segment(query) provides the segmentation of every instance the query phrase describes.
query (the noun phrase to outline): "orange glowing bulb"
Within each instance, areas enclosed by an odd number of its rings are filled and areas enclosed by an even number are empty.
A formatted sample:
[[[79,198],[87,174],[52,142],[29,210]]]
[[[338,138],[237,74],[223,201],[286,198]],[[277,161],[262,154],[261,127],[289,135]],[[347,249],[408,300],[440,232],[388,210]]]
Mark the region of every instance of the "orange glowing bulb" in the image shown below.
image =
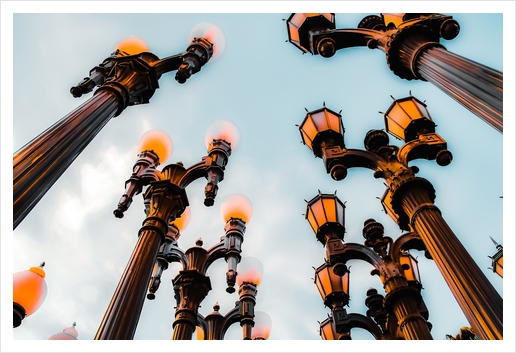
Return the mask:
[[[226,222],[231,218],[238,218],[243,220],[247,224],[248,224],[252,216],[253,207],[251,201],[245,195],[239,194],[232,194],[222,203],[220,208],[222,217],[224,222]]]
[[[238,146],[240,139],[240,134],[238,128],[234,124],[229,121],[225,120],[215,120],[208,128],[205,137],[205,144],[207,149],[210,144],[215,139],[222,139],[231,144],[231,150],[234,152]]]
[[[44,263],[39,267],[32,267],[28,270],[15,273],[13,276],[13,302],[22,306],[26,313],[26,317],[34,313],[41,305],[44,301],[46,297],[48,289],[45,279],[46,274],[42,267]]]
[[[149,49],[146,43],[141,39],[137,37],[133,36],[130,36],[121,41],[116,45],[115,50],[117,49],[129,55],[133,55],[149,51]]]
[[[239,286],[244,282],[249,282],[253,283],[258,286],[260,284],[263,274],[263,264],[257,259],[253,257],[243,257],[240,262],[237,266],[237,277],[236,281]]]
[[[173,224],[181,231],[183,231],[185,229],[189,222],[191,214],[191,211],[189,207],[187,206],[181,216],[176,218],[172,223]]]
[[[190,31],[189,38],[190,42],[194,38],[204,38],[208,40],[213,46],[213,55],[209,61],[212,62],[218,59],[224,50],[225,46],[225,37],[221,29],[215,25],[207,22],[202,22],[197,25]]]
[[[138,153],[142,152],[146,150],[152,151],[158,155],[159,159],[159,163],[162,164],[166,161],[172,152],[173,148],[173,143],[171,139],[165,132],[158,130],[149,130],[142,135],[139,141],[138,146]]]
[[[255,311],[255,316],[254,318],[255,324],[252,330],[251,338],[253,339],[260,338],[264,339],[268,339],[271,331],[272,322],[270,316],[264,312],[260,311]]]

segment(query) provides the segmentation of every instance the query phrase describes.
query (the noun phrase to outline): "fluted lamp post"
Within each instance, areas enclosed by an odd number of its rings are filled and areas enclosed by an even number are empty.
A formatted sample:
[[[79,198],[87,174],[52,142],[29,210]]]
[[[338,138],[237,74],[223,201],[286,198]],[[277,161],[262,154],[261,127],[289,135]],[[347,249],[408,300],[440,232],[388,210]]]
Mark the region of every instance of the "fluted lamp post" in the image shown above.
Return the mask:
[[[223,340],[228,328],[233,324],[238,322],[242,328],[242,336],[244,340],[257,339],[267,339],[270,333],[270,317],[266,314],[262,312],[254,312],[256,302],[257,286],[260,284],[263,270],[263,266],[259,260],[251,257],[243,257],[237,268],[238,275],[237,280],[239,287],[239,300],[235,303],[235,307],[226,314],[222,316],[219,311],[220,307],[218,303],[213,306],[214,311],[205,317],[200,314],[197,315],[197,340]]]
[[[497,274],[501,277],[503,278],[503,246],[499,244],[491,237],[490,237],[494,244],[495,244],[497,251],[493,256],[488,256],[492,259],[492,264],[491,268],[493,272]]]
[[[293,13],[286,22],[289,42],[304,52],[308,52],[328,58],[334,55],[338,50],[350,47],[363,46],[372,49],[379,49],[385,52],[388,66],[395,75],[403,79],[410,80],[414,79],[431,82],[449,96],[499,132],[503,132],[503,73],[448,51],[440,42],[441,38],[451,40],[458,35],[460,28],[458,23],[450,16],[434,13],[415,13],[371,15],[364,18],[355,29],[336,29],[334,13]]]
[[[420,111],[425,104],[411,96],[406,99],[395,100],[388,111],[384,115],[386,119],[386,130],[390,133],[403,132],[404,145],[400,147],[389,145],[388,134],[380,130],[372,130],[367,133],[364,142],[365,150],[345,148],[343,132],[338,139],[333,125],[328,124],[329,118],[323,119],[313,112],[309,112],[299,127],[303,141],[313,152],[316,157],[322,158],[327,172],[336,180],[344,179],[349,168],[356,167],[368,168],[374,171],[374,178],[384,178],[387,188],[382,198],[382,203],[387,214],[396,221],[402,230],[411,230],[422,239],[429,254],[436,264],[473,329],[481,339],[503,339],[503,300],[442,217],[438,208],[434,205],[435,191],[430,182],[414,175],[419,171],[416,166],[407,166],[410,161],[420,158],[434,160],[443,167],[451,162],[453,156],[447,149],[446,141],[435,132],[435,126],[427,112]],[[324,107],[324,116],[341,119],[340,115]],[[401,103],[409,106],[402,110],[403,114],[394,114]],[[418,123],[413,121],[423,119]]]
[[[76,322],[75,322],[69,327],[65,328],[62,332],[55,334],[48,338],[48,340],[78,340],[78,333],[76,329]]]
[[[119,116],[126,107],[149,102],[155,91],[159,87],[158,82],[162,75],[171,71],[176,71],[176,81],[183,83],[192,75],[200,71],[202,66],[212,59],[218,48],[218,55],[223,48],[224,38],[222,32],[214,25],[212,29],[195,32],[186,51],[182,53],[161,59],[149,52],[146,44],[136,38],[123,41],[118,45],[112,55],[91,70],[89,75],[76,86],[72,87],[70,91],[74,97],[79,97],[98,87],[91,98],[15,152],[13,158],[13,230],[19,224],[107,123],[111,118]]]
[[[217,259],[224,258],[228,264],[228,270],[226,274],[227,292],[231,293],[235,292],[234,286],[238,278],[237,266],[241,259],[242,245],[247,224],[252,216],[252,204],[246,196],[239,194],[232,194],[221,206],[221,213],[225,222],[225,235],[219,243],[206,250],[202,247],[203,241],[198,239],[195,246],[186,250],[182,263],[183,267],[172,281],[174,287],[175,297],[177,303],[173,328],[173,340],[191,340],[198,321],[198,310],[201,303],[212,288],[210,278],[206,274],[211,264]],[[245,293],[239,293],[243,309],[250,299],[255,304],[256,285],[253,292],[246,289]],[[244,325],[246,317],[242,317],[240,324]],[[240,285],[239,292],[244,291]]]
[[[48,292],[48,287],[45,279],[46,274],[43,268],[46,262],[42,262],[39,267],[32,267],[28,270],[18,272],[13,274],[13,328],[19,327],[24,319],[36,312],[45,300]]]
[[[171,147],[171,143],[156,147],[156,143],[164,135],[151,133],[144,135],[144,142],[140,141],[141,151],[130,178],[126,183],[126,190],[114,212],[116,217],[121,218],[131,203],[134,196],[141,192],[143,187],[148,187],[143,193],[146,217],[140,230],[138,240],[94,339],[102,340],[121,339],[133,339],[153,270],[161,245],[166,242],[170,224],[181,215],[189,204],[185,188],[198,178],[207,178],[204,205],[209,206],[213,205],[219,183],[223,178],[225,167],[232,150],[231,138],[220,139],[215,133],[208,147],[208,154],[198,163],[186,169],[181,162],[165,166],[161,172],[155,168],[168,157],[159,155],[160,151],[169,152],[166,146]],[[239,131],[231,123],[227,123],[237,135]]]
[[[383,237],[383,226],[373,220],[366,221],[364,229],[365,245],[344,242],[344,205],[335,194],[319,194],[307,204],[307,212],[305,216],[315,233],[317,238],[326,248],[326,260],[324,264],[315,270],[315,281],[325,305],[332,309],[332,320],[333,330],[340,334],[338,339],[350,339],[349,332],[350,327],[360,327],[366,329],[378,339],[386,339],[391,323],[379,324],[383,332],[378,332],[378,326],[373,325],[370,319],[361,316],[357,314],[348,314],[343,307],[349,303],[349,272],[346,265],[347,261],[357,259],[366,261],[373,265],[375,269],[371,273],[379,276],[387,293],[384,304],[387,313],[392,315],[395,325],[399,325],[401,333],[405,339],[432,339],[426,319],[421,316],[419,307],[422,300],[420,293],[421,286],[417,287],[410,286],[404,273],[408,271],[410,280],[418,282],[419,276],[417,270],[411,269],[415,264],[410,255],[402,252],[408,243],[412,246],[421,249],[423,245],[419,239],[407,235],[400,237],[395,241],[388,237]],[[330,337],[327,324],[325,321],[320,330],[324,337]],[[390,336],[394,336],[396,332],[390,332]]]

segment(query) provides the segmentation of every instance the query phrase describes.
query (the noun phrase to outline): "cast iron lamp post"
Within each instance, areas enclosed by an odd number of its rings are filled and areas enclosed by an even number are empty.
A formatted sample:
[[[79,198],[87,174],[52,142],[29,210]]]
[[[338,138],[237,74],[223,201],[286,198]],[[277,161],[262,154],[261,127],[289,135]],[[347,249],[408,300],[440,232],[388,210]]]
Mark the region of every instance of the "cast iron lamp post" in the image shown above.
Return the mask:
[[[120,115],[125,108],[129,106],[148,103],[157,88],[160,77],[167,72],[176,71],[176,81],[183,83],[192,75],[198,72],[212,57],[214,50],[214,41],[212,37],[194,37],[184,53],[160,59],[141,45],[127,49],[119,48],[101,64],[90,71],[90,75],[70,90],[74,97],[79,97],[98,87],[91,98],[17,151],[13,157],[13,228],[14,230],[57,180],[107,123],[112,118]]]
[[[149,186],[143,194],[144,200],[146,217],[140,230],[138,240],[94,339],[102,340],[121,339],[132,339],[134,335],[145,298],[147,289],[157,257],[160,246],[166,241],[170,223],[180,216],[189,204],[185,189],[194,180],[204,177],[208,180],[205,190],[205,206],[213,205],[218,187],[218,182],[223,179],[225,167],[232,150],[230,138],[221,139],[215,134],[208,147],[208,155],[202,158],[200,162],[186,169],[181,162],[165,166],[161,172],[155,168],[167,157],[159,155],[156,151],[168,151],[160,146],[156,147],[157,142],[154,134],[144,134],[144,141],[140,141],[140,151],[130,179],[126,183],[126,191],[121,198],[117,208],[114,212],[115,216],[121,218],[131,203],[133,196],[141,192],[143,186]],[[236,262],[233,258],[238,255],[233,253],[227,261],[236,268]]]
[[[293,13],[287,21],[287,26],[289,41],[304,52],[309,52],[315,55],[319,54],[326,58],[333,56],[337,50],[350,47],[365,46],[371,49],[379,49],[385,52],[388,66],[397,77],[409,80],[416,79],[430,82],[492,127],[502,134],[503,128],[503,73],[450,52],[439,42],[441,38],[448,40],[455,38],[459,32],[459,24],[450,16],[435,13],[425,14],[384,14],[367,16],[358,25],[357,29],[336,29],[334,13],[315,13],[311,14]]]
[[[245,216],[234,218],[235,213],[241,214],[242,210],[235,212],[223,213],[223,218],[226,222],[225,229],[225,237],[222,237],[220,242],[207,250],[202,247],[203,243],[201,239],[196,240],[196,246],[187,249],[182,263],[182,269],[173,280],[174,291],[177,304],[175,316],[173,338],[175,340],[191,340],[198,318],[198,309],[201,303],[212,288],[210,278],[206,274],[211,264],[217,259],[224,258],[228,264],[228,270],[226,274],[227,287],[226,292],[231,293],[236,292],[234,287],[237,277],[237,265],[241,259],[240,253],[246,227],[251,216],[252,208],[249,200],[244,195],[235,195],[226,201],[224,206],[230,204],[233,210],[239,209],[242,204],[247,205],[247,211]],[[254,306],[256,293],[256,286],[252,288],[245,288],[245,294],[241,292],[241,299],[245,304],[250,300]],[[241,286],[240,291],[244,290]]]
[[[235,303],[235,307],[224,316],[219,313],[220,307],[218,303],[213,306],[214,311],[205,317],[198,313],[197,316],[198,336],[198,340],[223,340],[228,328],[233,324],[238,322],[242,326],[243,340],[256,339],[267,339],[270,332],[270,319],[267,314],[260,312],[255,313],[254,309],[256,302],[257,287],[261,280],[263,267],[259,261],[253,258],[243,257],[238,266],[238,273],[237,282],[239,285],[239,300]]]
[[[393,101],[388,111],[384,113],[386,130],[393,135],[402,139],[406,143],[401,147],[390,145],[387,133],[380,130],[372,130],[367,133],[364,142],[365,150],[351,149],[346,148],[344,142],[344,129],[340,115],[325,107],[307,114],[303,122],[299,127],[303,141],[313,152],[316,157],[322,158],[327,171],[336,180],[344,179],[349,168],[356,167],[368,168],[374,171],[374,178],[384,178],[388,187],[382,198],[382,204],[387,214],[396,221],[402,230],[411,230],[421,238],[428,252],[440,271],[469,322],[480,339],[503,339],[503,300],[442,217],[440,210],[434,205],[435,190],[428,180],[414,176],[418,171],[417,167],[407,165],[411,161],[419,158],[434,159],[443,167],[452,161],[451,153],[446,149],[446,141],[435,132],[435,124],[431,119],[425,104],[413,97]]]
[[[492,261],[492,265],[491,267],[492,271],[499,275],[499,276],[503,278],[503,246],[499,244],[491,237],[490,237],[497,249],[497,252],[492,256],[488,256],[490,257]]]
[[[13,276],[13,328],[20,326],[25,317],[32,315],[42,304],[46,297],[48,290],[47,284],[45,280],[46,274],[43,268],[46,262],[42,262],[39,267],[32,267],[28,270],[15,273]]]
[[[383,226],[371,218],[364,223],[363,235],[366,240],[364,245],[344,242],[344,215],[345,205],[333,194],[320,194],[307,203],[306,217],[318,239],[326,248],[326,256],[325,263],[315,270],[315,283],[326,306],[332,308],[332,320],[334,329],[340,334],[348,332],[339,339],[348,338],[351,327],[360,327],[366,329],[378,339],[397,336],[398,327],[402,338],[409,340],[424,339],[432,339],[426,318],[421,315],[420,308],[423,301],[420,292],[422,287],[416,260],[407,251],[411,249],[424,250],[424,243],[410,232],[398,237],[395,241],[383,235]],[[387,315],[383,320],[377,320],[378,326],[372,325],[372,320],[356,314],[348,314],[343,307],[349,303],[349,273],[346,263],[350,260],[363,260],[375,267],[371,275],[378,275],[387,294],[381,306]],[[378,305],[373,303],[372,294],[368,293],[367,303],[371,310],[378,311]],[[322,337],[330,337],[325,321],[321,328]],[[377,331],[379,325],[382,331]]]

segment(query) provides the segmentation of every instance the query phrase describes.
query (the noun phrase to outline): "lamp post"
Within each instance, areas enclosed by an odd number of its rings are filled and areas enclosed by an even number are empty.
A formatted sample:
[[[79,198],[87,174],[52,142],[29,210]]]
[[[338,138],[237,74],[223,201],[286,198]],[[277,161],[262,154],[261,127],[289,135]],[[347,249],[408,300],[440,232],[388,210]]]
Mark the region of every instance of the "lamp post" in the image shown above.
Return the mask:
[[[233,324],[238,322],[242,328],[242,336],[244,340],[257,339],[267,339],[270,332],[270,317],[266,314],[262,312],[255,312],[257,288],[261,280],[263,267],[257,259],[247,257],[243,257],[238,266],[238,273],[237,282],[239,285],[239,300],[235,303],[235,307],[224,316],[219,313],[220,307],[217,302],[213,307],[214,311],[205,317],[198,313],[197,316],[198,335],[197,336],[199,340],[223,340],[228,328]]]
[[[488,256],[490,257],[492,261],[492,265],[491,267],[492,271],[499,275],[499,276],[503,278],[503,246],[499,244],[491,237],[490,237],[497,249],[497,252],[492,256]]]
[[[224,258],[228,264],[228,270],[226,274],[227,287],[226,292],[231,293],[235,292],[234,286],[237,279],[237,265],[241,259],[241,248],[247,223],[250,219],[252,211],[251,202],[243,195],[236,194],[226,200],[221,207],[224,221],[226,222],[225,229],[225,237],[222,237],[220,242],[207,250],[202,247],[203,241],[198,239],[195,246],[188,249],[182,262],[182,269],[173,280],[174,291],[177,304],[175,316],[173,338],[175,340],[190,340],[195,330],[198,318],[198,309],[201,303],[212,288],[210,279],[206,274],[211,264],[217,259]],[[243,315],[249,306],[254,307],[256,292],[256,285],[240,286],[239,291],[242,304],[242,319],[241,324],[246,328],[248,317]],[[234,217],[237,213],[241,217]],[[226,212],[228,206],[230,211]]]
[[[425,249],[420,239],[410,233],[401,236],[394,241],[390,238],[383,235],[383,226],[371,218],[364,223],[363,235],[366,240],[364,245],[344,242],[344,204],[333,194],[320,194],[307,203],[306,217],[318,239],[326,248],[326,262],[315,270],[315,283],[326,306],[332,309],[332,322],[335,329],[339,334],[348,333],[338,339],[349,339],[349,329],[353,327],[361,327],[366,329],[378,339],[389,337],[396,337],[396,332],[389,332],[390,327],[399,328],[404,339],[432,339],[429,325],[420,312],[422,300],[419,273],[415,259],[407,252],[409,248]],[[383,306],[388,316],[380,323],[381,333],[371,325],[371,319],[350,315],[343,308],[349,302],[349,271],[346,265],[347,261],[356,259],[366,261],[375,267],[371,275],[378,275],[382,282],[387,295],[383,300]],[[320,331],[328,337],[329,332],[325,322]],[[372,304],[372,299],[368,299],[365,304]]]
[[[38,310],[46,298],[48,290],[47,284],[45,280],[46,274],[43,268],[46,262],[42,262],[39,267],[31,267],[29,270],[18,272],[13,275],[13,327],[15,328],[20,326],[25,317],[28,317]]]
[[[110,119],[119,115],[129,106],[148,103],[158,86],[158,82],[162,75],[171,71],[176,71],[176,81],[182,84],[192,75],[198,72],[212,57],[214,50],[213,36],[193,37],[186,52],[160,59],[140,43],[130,46],[126,43],[118,48],[99,65],[90,70],[90,75],[69,90],[74,97],[79,97],[98,87],[93,96],[76,109],[57,122],[13,154],[13,228],[14,230],[65,171],[107,123]]]
[[[458,23],[450,16],[434,13],[425,14],[417,13],[371,15],[363,18],[356,29],[336,29],[334,13],[315,13],[311,14],[293,13],[287,21],[288,41],[304,52],[308,52],[328,58],[334,55],[337,50],[350,47],[363,46],[372,49],[379,49],[385,52],[388,66],[395,75],[403,79],[410,80],[416,79],[430,82],[496,130],[502,134],[503,128],[503,73],[450,52],[440,42],[441,38],[451,40],[458,35],[460,28]]]
[[[336,180],[344,179],[349,168],[362,167],[374,170],[374,178],[384,178],[388,188],[381,199],[385,211],[399,226],[402,230],[411,230],[421,238],[429,254],[436,264],[473,329],[481,339],[503,339],[503,300],[442,217],[440,210],[434,205],[435,191],[429,180],[414,176],[418,171],[417,167],[407,165],[410,161],[420,158],[434,160],[443,167],[451,162],[453,156],[446,148],[446,141],[435,132],[435,124],[431,119],[425,104],[413,97],[408,97],[400,100],[395,100],[385,115],[386,131],[396,136],[399,134],[406,144],[399,148],[390,144],[387,133],[380,130],[372,130],[367,133],[364,142],[366,150],[350,149],[346,148],[344,142],[344,131],[341,116],[325,107],[307,114],[303,122],[299,127],[303,141],[313,152],[316,157],[322,158],[327,171]]]
[[[143,194],[144,200],[146,217],[140,230],[138,240],[94,339],[102,340],[121,339],[132,339],[134,335],[145,298],[148,285],[150,280],[160,247],[166,241],[170,223],[180,216],[189,204],[185,189],[194,180],[204,177],[208,180],[205,190],[205,206],[212,206],[218,189],[217,183],[223,179],[225,167],[232,150],[230,138],[220,139],[215,135],[208,147],[208,155],[202,158],[200,162],[186,169],[181,162],[167,165],[160,172],[155,168],[167,157],[158,155],[156,151],[167,150],[160,147],[149,151],[147,146],[156,146],[155,134],[146,134],[141,142],[142,150],[134,167],[132,176],[126,183],[126,191],[121,198],[117,208],[114,212],[116,217],[121,218],[131,203],[133,196],[141,192],[143,186],[149,186]]]

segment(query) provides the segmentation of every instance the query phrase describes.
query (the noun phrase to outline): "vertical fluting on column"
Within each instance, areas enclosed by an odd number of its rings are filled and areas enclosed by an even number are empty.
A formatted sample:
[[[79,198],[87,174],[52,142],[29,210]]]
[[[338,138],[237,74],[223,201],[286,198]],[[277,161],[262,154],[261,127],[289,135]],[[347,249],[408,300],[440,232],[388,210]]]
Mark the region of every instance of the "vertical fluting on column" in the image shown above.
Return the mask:
[[[440,211],[433,205],[433,201],[424,188],[414,187],[405,193],[401,199],[401,206],[411,220],[411,227],[420,236],[441,273],[478,338],[483,339],[503,339],[503,300],[442,217]]]
[[[387,293],[385,299],[386,307],[390,308],[396,317],[399,326],[405,340],[431,340],[433,339],[427,322],[420,313],[417,298],[420,294],[413,287],[409,287],[406,280],[400,277],[395,277],[390,279],[385,285],[385,289]]]
[[[134,336],[144,302],[148,284],[152,274],[152,270],[156,259],[161,242],[162,237],[159,233],[152,229],[148,229],[141,232],[137,243],[107,310],[95,337],[96,340],[131,340]]]
[[[77,157],[116,113],[119,106],[118,98],[113,93],[106,91],[100,91],[82,105],[64,117],[17,151],[13,157],[13,228],[14,230]]]
[[[421,52],[415,64],[415,69],[421,78],[432,83],[443,91],[453,99],[498,131],[503,133],[503,73],[450,52],[442,47],[430,47]]]

